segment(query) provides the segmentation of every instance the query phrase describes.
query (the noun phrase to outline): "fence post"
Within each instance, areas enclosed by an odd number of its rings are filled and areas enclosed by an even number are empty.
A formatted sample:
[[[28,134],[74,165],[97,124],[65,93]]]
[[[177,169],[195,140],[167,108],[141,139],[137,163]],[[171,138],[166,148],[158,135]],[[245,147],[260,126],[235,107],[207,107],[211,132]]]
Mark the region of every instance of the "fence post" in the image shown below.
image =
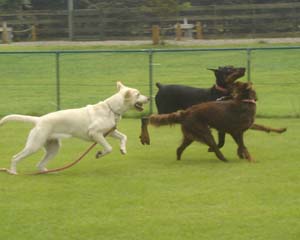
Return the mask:
[[[2,38],[2,43],[6,44],[9,43],[9,35],[7,27],[7,23],[5,22],[3,22],[2,27],[3,27]]]
[[[180,23],[177,23],[176,26],[176,31],[175,29],[176,33],[176,41],[180,41],[182,36],[182,32],[181,28]]]
[[[160,29],[158,25],[153,25],[152,28],[152,39],[153,45],[155,45],[159,44],[160,38]]]
[[[74,0],[68,0],[68,28],[69,40],[71,40],[72,41],[74,37],[73,20],[74,4]]]
[[[60,53],[58,52],[55,53],[56,59],[56,110],[60,110],[61,109],[60,102]]]
[[[31,31],[31,37],[32,39],[30,40],[35,41],[37,40],[37,38],[36,25],[33,25]]]
[[[249,47],[247,50],[247,80],[248,82],[251,81],[251,50]]]
[[[153,94],[153,51],[151,50],[149,50],[149,98],[150,96],[149,111],[151,115],[153,112],[153,96],[152,98]]]
[[[203,39],[203,30],[202,25],[200,21],[199,21],[197,22],[196,23],[196,39]]]

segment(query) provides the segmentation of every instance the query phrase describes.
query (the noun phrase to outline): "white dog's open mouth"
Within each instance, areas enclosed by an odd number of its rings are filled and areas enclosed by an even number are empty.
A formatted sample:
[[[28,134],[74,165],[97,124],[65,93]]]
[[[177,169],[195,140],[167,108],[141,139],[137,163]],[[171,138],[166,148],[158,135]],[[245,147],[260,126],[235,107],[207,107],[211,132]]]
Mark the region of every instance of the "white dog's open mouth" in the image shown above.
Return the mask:
[[[134,105],[134,106],[136,110],[141,111],[143,111],[144,110],[143,105],[142,103],[138,102]]]

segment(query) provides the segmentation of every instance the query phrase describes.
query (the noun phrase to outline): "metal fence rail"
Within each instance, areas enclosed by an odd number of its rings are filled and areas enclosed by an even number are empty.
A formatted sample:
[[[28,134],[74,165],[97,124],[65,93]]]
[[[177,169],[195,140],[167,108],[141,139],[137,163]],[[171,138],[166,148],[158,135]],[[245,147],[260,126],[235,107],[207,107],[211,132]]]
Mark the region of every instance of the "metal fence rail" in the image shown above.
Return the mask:
[[[4,51],[0,52],[0,57],[11,56],[40,56],[44,55],[48,57],[51,56],[54,58],[54,63],[52,66],[55,70],[55,78],[53,84],[55,87],[55,102],[56,110],[62,109],[62,102],[63,98],[61,89],[66,73],[62,74],[64,67],[62,58],[67,58],[71,63],[77,61],[75,56],[89,56],[93,55],[98,56],[108,56],[112,59],[119,58],[122,56],[134,55],[134,59],[138,54],[146,58],[143,66],[146,70],[143,75],[148,79],[148,83],[143,82],[138,84],[148,86],[148,93],[151,97],[151,101],[148,110],[150,113],[154,112],[154,104],[153,102],[154,90],[153,86],[155,81],[162,81],[155,78],[162,78],[154,74],[156,69],[160,68],[158,62],[162,60],[166,66],[169,61],[164,59],[164,57],[170,55],[178,57],[178,55],[187,59],[191,56],[196,57],[200,59],[207,54],[231,53],[238,52],[240,60],[237,60],[237,64],[231,64],[230,59],[222,61],[222,64],[214,63],[214,54],[212,57],[212,63],[208,64],[216,64],[215,67],[222,65],[232,65],[245,66],[247,69],[247,75],[246,77],[248,81],[253,80],[256,85],[256,79],[252,80],[253,69],[253,63],[256,64],[256,62],[261,60],[260,57],[252,56],[258,53],[271,54],[275,55],[280,51],[287,51],[287,53],[294,53],[300,50],[300,46],[285,46],[283,47],[266,47],[236,48],[195,48],[173,49],[151,49],[129,50],[73,50],[51,51]],[[262,116],[281,117],[300,117],[300,111],[299,102],[292,102],[291,104],[293,109],[292,112],[280,114],[265,114],[264,112],[258,113]],[[300,62],[293,67],[293,84],[292,89],[300,88],[299,81],[295,75],[300,76]],[[282,89],[284,84],[291,84],[291,82],[287,82],[283,78],[281,82],[274,83],[275,91]],[[198,86],[197,82],[191,81],[192,82],[187,82],[183,80],[182,84],[190,83],[192,85]],[[255,66],[255,69],[259,67],[263,68],[264,62]],[[185,69],[190,63],[185,66],[184,61],[180,68]],[[284,72],[289,70],[284,67],[281,69],[275,68]],[[271,83],[260,82],[259,84],[271,85]],[[5,86],[0,78],[0,83],[2,86],[2,90]],[[284,54],[288,59],[290,54]],[[288,97],[288,94],[292,94],[293,91],[289,93],[285,93]],[[272,56],[271,61],[268,65],[272,65]],[[4,61],[0,61],[0,71],[2,62]],[[74,68],[75,72],[80,68]],[[161,75],[165,74],[165,69],[162,74],[157,73]],[[16,83],[16,90],[18,87],[18,83]],[[1,105],[0,108],[0,115],[2,115],[1,110]],[[69,60],[68,56],[72,56],[70,60]],[[272,74],[272,69],[268,71]],[[265,75],[264,71],[262,71],[262,75]],[[34,84],[39,85],[39,81]],[[287,60],[283,59],[281,60],[284,62]],[[176,66],[172,69],[178,69]],[[203,68],[210,67],[207,65]],[[9,68],[9,65],[4,68]],[[172,84],[172,79],[169,80]],[[25,72],[21,74],[24,76]],[[148,72],[147,76],[144,75]],[[34,72],[34,66],[32,70]]]

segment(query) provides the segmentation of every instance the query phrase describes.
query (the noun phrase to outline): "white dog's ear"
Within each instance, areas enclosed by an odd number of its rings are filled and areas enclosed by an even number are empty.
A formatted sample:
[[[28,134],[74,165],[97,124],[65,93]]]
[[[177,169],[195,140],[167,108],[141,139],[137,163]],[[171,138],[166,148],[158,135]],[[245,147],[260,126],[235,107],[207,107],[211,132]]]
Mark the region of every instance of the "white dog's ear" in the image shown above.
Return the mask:
[[[125,86],[119,81],[117,83],[117,89],[119,90]]]
[[[127,90],[125,93],[124,98],[125,101],[129,101],[132,97],[132,93],[131,90]]]

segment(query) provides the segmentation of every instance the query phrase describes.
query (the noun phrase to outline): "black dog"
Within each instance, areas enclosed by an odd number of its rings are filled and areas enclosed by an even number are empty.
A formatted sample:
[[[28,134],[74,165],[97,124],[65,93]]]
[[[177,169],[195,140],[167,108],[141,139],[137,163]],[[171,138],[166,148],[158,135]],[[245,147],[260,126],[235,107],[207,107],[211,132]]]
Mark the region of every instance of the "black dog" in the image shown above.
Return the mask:
[[[181,85],[163,85],[159,83],[156,84],[159,89],[158,93],[155,97],[155,100],[159,115],[160,114],[164,114],[186,109],[191,106],[197,104],[204,102],[210,101],[214,101],[219,98],[226,96],[229,96],[229,90],[234,81],[245,75],[245,68],[236,68],[232,66],[227,66],[223,67],[219,67],[218,69],[208,69],[213,71],[215,75],[216,80],[214,85],[210,88],[197,88]],[[150,139],[147,126],[148,124],[148,118],[144,117],[142,120],[142,132],[140,138],[142,144],[150,144]],[[220,139],[223,139],[223,135],[224,134],[220,135]],[[223,145],[222,140],[218,145]]]
[[[230,95],[230,89],[236,80],[245,75],[245,68],[236,68],[232,66],[226,66],[224,67],[220,67],[217,69],[208,69],[213,71],[215,75],[216,79],[216,83],[212,87],[207,89],[199,88],[195,88],[187,86],[181,85],[164,85],[157,83],[157,87],[159,88],[158,92],[155,98],[157,108],[159,114],[164,114],[186,109],[193,105],[205,102],[214,101]],[[140,136],[141,142],[143,144],[150,144],[150,139],[147,127],[148,123],[148,118],[146,117],[142,119],[142,132]],[[264,125],[252,124],[251,129],[263,131],[268,132],[273,132],[282,133],[287,129],[283,128],[275,129],[270,127],[262,126]],[[220,148],[224,145],[225,137],[225,133],[219,131],[219,140],[218,147]]]
[[[158,114],[164,114],[178,111],[179,110],[184,110],[193,105],[198,104],[204,102],[213,101],[224,96],[228,96],[229,92],[229,88],[235,80],[245,75],[245,68],[235,68],[232,66],[227,66],[225,67],[220,67],[217,69],[208,69],[213,71],[215,75],[216,79],[216,83],[212,87],[207,89],[203,88],[197,88],[181,85],[163,85],[159,83],[156,84],[159,90],[155,98]]]

